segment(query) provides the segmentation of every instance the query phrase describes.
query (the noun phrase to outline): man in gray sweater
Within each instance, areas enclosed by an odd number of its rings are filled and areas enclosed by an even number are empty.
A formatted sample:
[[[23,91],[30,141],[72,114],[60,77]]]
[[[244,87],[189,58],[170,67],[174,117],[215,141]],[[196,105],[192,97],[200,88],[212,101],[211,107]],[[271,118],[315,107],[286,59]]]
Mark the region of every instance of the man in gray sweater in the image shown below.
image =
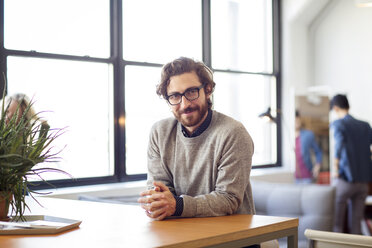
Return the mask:
[[[157,89],[157,94],[163,97],[168,103],[175,118],[164,119],[154,124],[150,136],[148,151],[148,182],[149,190],[142,192],[139,201],[149,217],[159,220],[172,216],[189,217],[196,217],[219,216],[238,213],[243,214],[254,214],[255,212],[250,182],[250,176],[252,157],[254,149],[253,141],[243,125],[239,122],[223,114],[211,109],[212,105],[211,97],[215,86],[212,71],[202,63],[182,57],[167,64],[162,68],[161,81]]]

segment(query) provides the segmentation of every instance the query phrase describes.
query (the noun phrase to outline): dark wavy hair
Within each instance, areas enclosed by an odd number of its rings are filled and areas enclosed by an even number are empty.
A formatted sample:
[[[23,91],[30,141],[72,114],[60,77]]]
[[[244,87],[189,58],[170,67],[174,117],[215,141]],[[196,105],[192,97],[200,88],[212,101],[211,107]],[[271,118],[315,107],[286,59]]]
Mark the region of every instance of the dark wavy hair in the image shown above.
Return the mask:
[[[194,71],[197,75],[201,83],[205,84],[204,89],[207,94],[212,94],[214,90],[215,84],[213,80],[213,73],[211,69],[206,66],[203,62],[196,61],[190,58],[184,57],[180,57],[164,65],[161,72],[161,77],[160,84],[157,85],[156,93],[166,99],[168,95],[167,94],[167,88],[170,82],[171,77]],[[207,104],[210,109],[212,106],[212,102],[209,97]]]
[[[333,106],[338,106],[339,108],[348,110],[350,108],[348,100],[346,95],[338,94],[333,97],[330,102],[330,108],[332,111]]]

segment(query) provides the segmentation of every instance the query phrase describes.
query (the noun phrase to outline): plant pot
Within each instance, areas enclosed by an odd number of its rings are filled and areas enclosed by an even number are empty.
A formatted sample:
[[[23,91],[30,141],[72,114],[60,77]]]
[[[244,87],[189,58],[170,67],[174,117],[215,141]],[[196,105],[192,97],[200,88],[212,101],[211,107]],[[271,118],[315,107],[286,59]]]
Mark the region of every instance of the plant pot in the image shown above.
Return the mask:
[[[4,194],[3,192],[0,192],[0,220],[5,220],[9,218],[8,215],[10,203],[12,196],[13,195],[9,192]]]

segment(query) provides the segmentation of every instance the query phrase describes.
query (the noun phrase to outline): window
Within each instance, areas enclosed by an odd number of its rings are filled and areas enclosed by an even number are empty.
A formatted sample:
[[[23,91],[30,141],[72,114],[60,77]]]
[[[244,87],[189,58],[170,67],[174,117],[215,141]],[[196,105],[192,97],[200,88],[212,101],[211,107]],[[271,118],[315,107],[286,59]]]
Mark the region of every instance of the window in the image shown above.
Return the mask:
[[[125,84],[126,144],[126,174],[147,173],[147,144],[151,127],[157,120],[173,116],[167,104],[155,94],[156,86],[159,82],[161,66],[149,67],[145,63],[157,63],[162,64],[181,56],[191,57],[202,60],[201,0],[164,0],[158,1],[138,0],[123,1],[123,54],[124,60],[130,62],[125,65]],[[133,62],[138,66],[132,66]]]
[[[201,0],[152,0],[123,0],[123,55],[125,60],[143,62],[162,63],[166,63],[177,57],[182,56],[192,57],[196,59],[202,59],[202,50],[201,11]]]
[[[147,144],[151,127],[158,120],[168,117],[172,115],[168,107],[164,102],[164,100],[159,98],[155,93],[156,85],[159,79],[161,68],[157,67],[135,66],[131,66],[127,65],[125,69],[125,95],[126,117],[126,165],[127,163],[126,171],[129,175],[145,173],[147,172]]]
[[[43,111],[39,116],[46,120],[51,127],[65,128],[64,134],[54,141],[55,152],[62,151],[59,155],[62,159],[57,165],[77,178],[114,175],[113,146],[113,116],[111,98],[112,100],[112,84],[111,79],[112,69],[109,64],[80,61],[69,61],[53,59],[35,58],[29,58],[9,56],[7,60],[7,74],[9,82],[8,91],[10,95],[19,92],[24,93],[35,101],[34,107],[37,112]],[[45,174],[46,178],[51,178],[66,177],[61,174]]]
[[[276,99],[278,79],[274,74],[273,61],[273,17],[271,0],[250,1],[238,0],[211,0],[211,7],[211,57],[212,67],[215,71],[215,80],[217,84],[214,96],[215,108],[220,111],[242,122],[250,133],[255,144],[255,151],[252,162],[254,166],[263,166],[277,163],[277,128],[275,124],[262,122],[257,116],[268,108],[277,109],[277,99]]]
[[[56,149],[62,149],[61,160],[56,166],[71,173],[76,179],[72,180],[62,175],[44,174],[55,186],[66,186],[145,179],[147,168],[147,145],[150,128],[157,120],[173,116],[165,101],[154,93],[160,78],[160,71],[163,64],[179,56],[186,56],[203,61],[215,71],[216,88],[213,99],[215,109],[233,117],[244,124],[255,142],[254,166],[260,167],[280,165],[280,153],[277,145],[280,141],[280,123],[263,123],[257,116],[269,107],[279,109],[280,83],[278,57],[278,4],[276,0],[68,0],[0,0],[1,8],[0,68],[7,81],[7,94],[22,92],[34,99],[36,111],[44,111],[41,115],[53,127],[65,127],[66,132],[55,142]],[[4,88],[4,80],[1,76],[0,90]]]
[[[215,74],[216,88],[213,96],[215,109],[221,112],[233,117],[243,123],[253,139],[255,148],[254,155],[251,163],[255,166],[260,166],[275,163],[277,159],[276,138],[276,126],[269,122],[265,122],[257,116],[266,109],[268,105],[275,104],[275,100],[276,84],[275,77],[271,77],[262,75],[255,75],[238,73],[216,72]]]
[[[226,69],[253,72],[263,72],[272,73],[273,69],[272,36],[272,7],[271,0],[251,1],[247,1],[241,0],[237,1],[227,0],[211,0],[211,7],[212,48],[212,67],[216,69]]]
[[[109,24],[110,6],[108,0],[57,0],[53,1],[43,0],[4,0],[4,44],[5,48],[14,50],[33,51],[49,53],[74,55],[109,58],[110,54],[110,29]]]

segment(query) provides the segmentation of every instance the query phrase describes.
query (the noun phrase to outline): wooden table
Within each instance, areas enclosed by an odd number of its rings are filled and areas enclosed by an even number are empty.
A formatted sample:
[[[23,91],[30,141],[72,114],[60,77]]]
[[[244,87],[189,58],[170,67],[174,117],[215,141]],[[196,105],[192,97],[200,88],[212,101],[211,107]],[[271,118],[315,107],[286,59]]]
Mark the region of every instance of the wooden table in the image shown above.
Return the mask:
[[[41,214],[73,219],[82,220],[80,227],[59,234],[47,235],[0,235],[0,248],[60,248],[87,247],[91,248],[98,247],[102,248],[131,247],[209,247],[240,247],[282,237],[288,237],[288,247],[297,247],[297,240],[298,218],[275,217],[254,215],[235,215],[219,217],[201,218],[188,218],[170,219],[163,221],[154,221],[148,218],[139,206],[115,204],[47,198],[38,198],[44,208],[40,207],[34,202],[30,200],[31,214]]]

